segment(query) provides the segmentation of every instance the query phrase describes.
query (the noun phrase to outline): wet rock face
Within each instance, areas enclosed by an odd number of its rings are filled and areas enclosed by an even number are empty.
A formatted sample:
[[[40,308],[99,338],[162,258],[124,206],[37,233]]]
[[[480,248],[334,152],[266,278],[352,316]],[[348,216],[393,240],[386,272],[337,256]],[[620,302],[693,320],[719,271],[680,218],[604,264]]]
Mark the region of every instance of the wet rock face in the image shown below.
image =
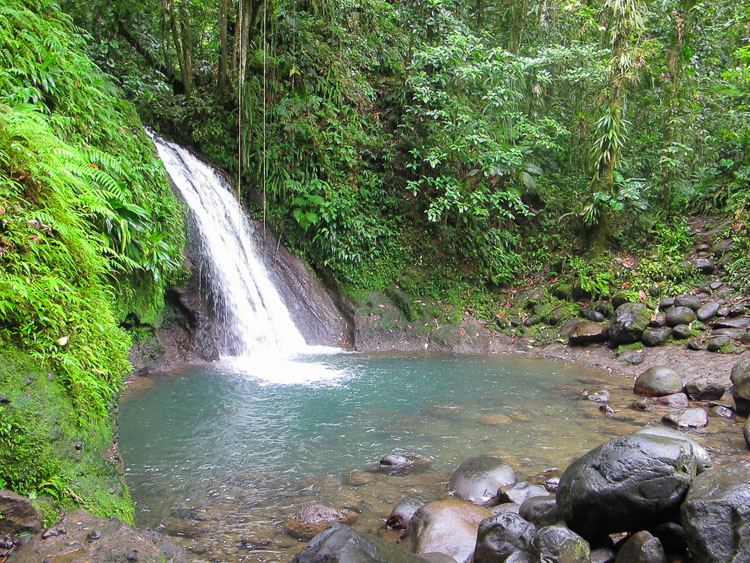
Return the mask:
[[[344,512],[316,503],[311,503],[304,506],[293,516],[284,522],[284,530],[290,535],[298,539],[309,540],[324,530],[331,522],[340,522],[350,524],[357,519],[356,513],[350,512]]]
[[[474,559],[474,563],[488,563],[503,562],[515,551],[528,551],[532,540],[536,532],[536,527],[515,513],[505,512],[481,521],[478,529]]]
[[[735,364],[731,372],[730,378],[733,385],[733,394],[737,413],[744,417],[750,415],[750,359],[746,359]]]
[[[513,468],[508,464],[497,458],[485,455],[467,459],[456,469],[450,478],[447,487],[448,494],[453,495],[478,505],[488,505],[495,502],[497,490],[501,487],[508,487],[515,484],[516,478]]]
[[[367,539],[346,525],[338,524],[333,524],[329,528],[317,535],[304,550],[293,558],[293,563],[414,563],[425,562],[426,560],[403,549],[386,543],[374,538]]]
[[[690,551],[696,560],[708,563],[737,563],[750,561],[750,462],[743,460],[704,473],[696,478],[681,509],[682,522]]]
[[[639,341],[643,332],[647,327],[650,321],[651,313],[647,306],[641,303],[625,303],[617,308],[614,319],[609,326],[609,338],[613,343],[624,344],[631,343]]]
[[[591,541],[615,532],[639,530],[646,526],[669,520],[674,516],[698,470],[698,459],[690,442],[673,438],[640,433],[635,433],[610,440],[573,462],[564,472],[556,494],[557,502],[563,518],[570,528]]]
[[[459,563],[471,561],[476,545],[478,528],[481,521],[493,515],[488,509],[454,499],[430,502],[418,510],[414,515],[408,526],[408,534],[412,551],[419,554],[426,554],[435,552],[445,554],[453,558]]]
[[[68,515],[58,524],[43,533],[38,534],[20,548],[14,555],[12,560],[22,563],[38,563],[45,560],[56,561],[162,561],[168,563],[187,563],[188,560],[183,550],[165,536],[152,531],[138,530],[114,518],[105,519],[95,516],[84,510],[76,510]]]

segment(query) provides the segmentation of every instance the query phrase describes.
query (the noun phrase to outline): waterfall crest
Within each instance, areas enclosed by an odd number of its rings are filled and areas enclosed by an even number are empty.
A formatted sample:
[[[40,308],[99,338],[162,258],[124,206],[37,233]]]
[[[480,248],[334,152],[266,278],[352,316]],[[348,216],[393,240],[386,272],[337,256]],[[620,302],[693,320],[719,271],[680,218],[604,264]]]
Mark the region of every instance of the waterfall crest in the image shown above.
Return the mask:
[[[270,279],[259,250],[259,234],[247,218],[225,178],[212,167],[182,147],[149,133],[170,176],[194,216],[209,265],[210,288],[220,316],[224,336],[220,351],[222,355],[283,358],[290,358],[313,351],[295,325],[279,293]]]

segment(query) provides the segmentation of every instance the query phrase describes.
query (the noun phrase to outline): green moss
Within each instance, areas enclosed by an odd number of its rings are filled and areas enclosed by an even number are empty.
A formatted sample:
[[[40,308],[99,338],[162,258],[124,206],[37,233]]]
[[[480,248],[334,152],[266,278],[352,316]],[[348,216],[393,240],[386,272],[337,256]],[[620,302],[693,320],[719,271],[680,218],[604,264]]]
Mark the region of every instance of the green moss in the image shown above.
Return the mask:
[[[8,401],[0,413],[0,474],[7,487],[26,496],[50,496],[63,508],[82,506],[102,516],[114,515],[126,522],[133,522],[133,507],[122,473],[121,463],[114,447],[114,425],[111,418],[95,421],[84,421],[78,414],[65,382],[46,369],[50,367],[17,349],[6,346],[0,349],[0,393]],[[110,405],[114,404],[115,396],[110,396]]]
[[[626,351],[635,350],[641,350],[645,345],[641,342],[636,342],[634,343],[619,345],[617,351],[618,355]]]

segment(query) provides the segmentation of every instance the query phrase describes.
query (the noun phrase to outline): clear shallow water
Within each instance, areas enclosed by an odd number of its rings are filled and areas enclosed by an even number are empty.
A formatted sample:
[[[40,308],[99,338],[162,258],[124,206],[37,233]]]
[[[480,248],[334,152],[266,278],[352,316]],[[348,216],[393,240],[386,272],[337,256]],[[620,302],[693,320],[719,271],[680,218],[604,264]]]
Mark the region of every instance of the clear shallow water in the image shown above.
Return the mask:
[[[404,496],[418,496],[426,501],[441,497],[441,484],[464,458],[487,453],[507,459],[517,470],[520,480],[552,466],[564,467],[569,461],[612,436],[627,433],[644,422],[635,411],[624,411],[614,418],[604,418],[593,403],[581,399],[580,390],[607,387],[616,392],[624,381],[604,372],[541,361],[503,358],[439,356],[370,356],[342,354],[279,364],[262,379],[253,376],[245,359],[194,367],[148,380],[149,386],[127,392],[120,406],[120,446],[137,512],[137,525],[157,528],[181,538],[195,560],[288,561],[303,545],[283,533],[283,521],[306,502],[317,501],[339,508],[346,506],[362,512],[357,527],[376,532],[394,503]],[[390,451],[422,455],[433,462],[429,472],[403,477],[388,477],[362,471]],[[307,374],[324,374],[322,381],[302,384],[277,384],[273,380],[309,380]]]

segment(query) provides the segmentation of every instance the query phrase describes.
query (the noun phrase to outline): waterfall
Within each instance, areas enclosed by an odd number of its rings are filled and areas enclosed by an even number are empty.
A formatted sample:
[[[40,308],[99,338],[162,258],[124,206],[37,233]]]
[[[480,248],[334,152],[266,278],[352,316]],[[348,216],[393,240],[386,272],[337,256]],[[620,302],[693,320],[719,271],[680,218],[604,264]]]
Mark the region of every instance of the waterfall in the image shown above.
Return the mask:
[[[209,262],[211,292],[224,317],[222,321],[226,335],[222,351],[224,355],[245,358],[250,357],[257,367],[259,359],[273,360],[278,368],[278,361],[319,350],[308,346],[293,321],[277,290],[269,277],[257,244],[259,235],[248,220],[225,178],[212,167],[182,147],[159,138],[149,132],[156,146],[160,157],[172,180],[192,212],[199,231],[206,257]]]

